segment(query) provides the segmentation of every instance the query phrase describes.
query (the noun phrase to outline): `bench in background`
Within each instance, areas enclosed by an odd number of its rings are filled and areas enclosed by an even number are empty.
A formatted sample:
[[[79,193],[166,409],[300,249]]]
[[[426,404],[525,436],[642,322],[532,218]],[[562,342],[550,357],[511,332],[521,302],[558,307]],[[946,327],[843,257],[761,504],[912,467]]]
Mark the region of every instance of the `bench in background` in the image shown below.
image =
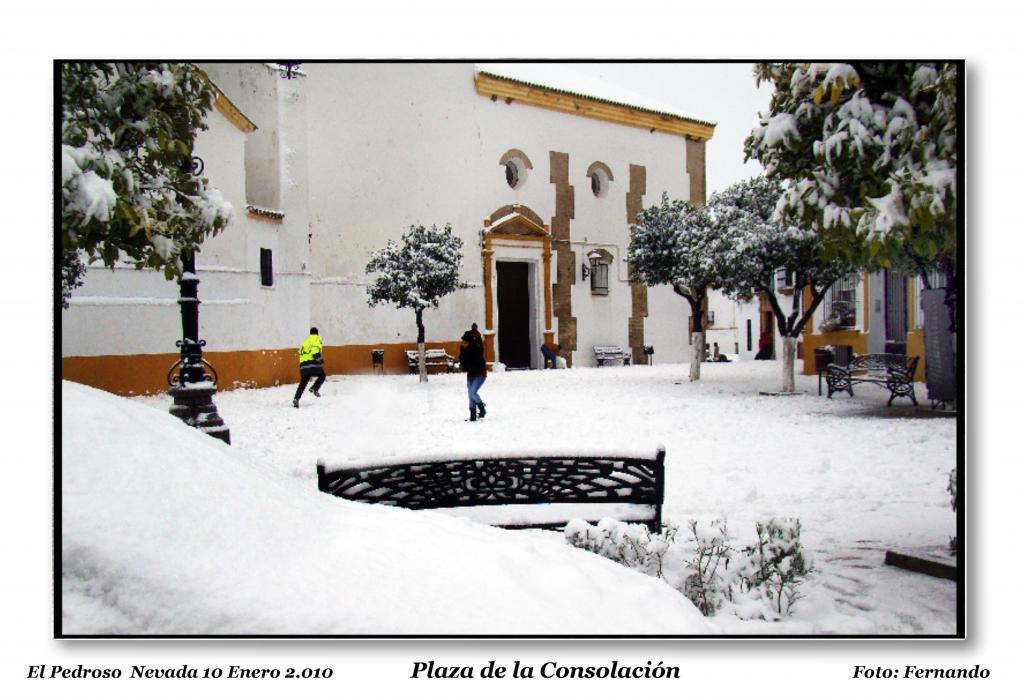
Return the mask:
[[[883,386],[889,390],[890,396],[887,405],[891,406],[894,399],[898,397],[908,397],[917,405],[914,389],[914,375],[920,357],[910,357],[900,354],[868,354],[855,356],[844,367],[834,363],[827,366],[825,376],[828,388],[828,398],[832,397],[833,393],[845,391],[852,397],[854,384],[867,383]]]
[[[599,367],[604,365],[607,362],[620,362],[624,365],[629,365],[631,360],[631,353],[626,352],[619,346],[594,346],[594,350],[595,358]]]
[[[443,349],[427,349],[425,352],[425,362],[428,372],[433,368],[443,368],[449,373],[453,372],[457,361]],[[418,373],[419,369],[419,354],[418,350],[405,350],[410,373]]]
[[[595,523],[607,515],[626,522],[644,523],[654,533],[660,532],[664,489],[665,448],[659,448],[653,456],[487,456],[435,461],[426,460],[358,465],[327,465],[323,459],[317,461],[318,486],[320,491],[353,501],[398,506],[413,510],[453,508],[453,513],[472,517],[472,511],[486,509],[486,523],[508,528],[561,528],[577,517]]]

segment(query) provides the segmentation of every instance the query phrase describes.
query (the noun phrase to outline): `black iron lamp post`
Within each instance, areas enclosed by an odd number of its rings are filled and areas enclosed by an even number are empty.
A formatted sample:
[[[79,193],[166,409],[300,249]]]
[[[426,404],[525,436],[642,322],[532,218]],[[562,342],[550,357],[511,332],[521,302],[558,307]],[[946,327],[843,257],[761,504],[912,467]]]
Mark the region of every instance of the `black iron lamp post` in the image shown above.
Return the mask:
[[[217,411],[212,397],[216,392],[217,374],[213,367],[202,357],[202,348],[207,343],[199,338],[198,308],[200,303],[198,296],[199,280],[195,272],[194,253],[182,253],[183,273],[179,281],[179,302],[182,324],[182,339],[175,343],[180,349],[180,358],[173,364],[168,373],[169,392],[174,401],[170,412],[188,424],[230,445],[230,433]],[[188,161],[187,167],[196,174],[201,173],[203,166],[201,159],[193,158]]]

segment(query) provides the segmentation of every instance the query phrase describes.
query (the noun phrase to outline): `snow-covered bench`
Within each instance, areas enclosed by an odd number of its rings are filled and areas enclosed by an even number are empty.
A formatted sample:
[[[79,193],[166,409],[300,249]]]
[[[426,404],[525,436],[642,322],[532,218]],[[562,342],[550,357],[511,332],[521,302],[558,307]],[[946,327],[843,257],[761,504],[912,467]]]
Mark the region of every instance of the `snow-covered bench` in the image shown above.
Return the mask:
[[[853,357],[847,366],[829,364],[826,368],[826,378],[829,399],[835,392],[846,391],[853,397],[853,385],[860,383],[870,383],[882,386],[889,390],[890,396],[887,405],[891,406],[893,400],[898,397],[909,397],[917,405],[914,389],[914,375],[920,357],[910,357],[900,354],[868,354]]]
[[[427,349],[424,351],[425,359],[425,363],[428,371],[433,367],[438,367],[443,368],[449,373],[454,371],[456,360],[443,349]],[[406,350],[409,373],[418,373],[419,369],[419,354],[418,350]]]
[[[320,458],[317,463],[318,485],[320,491],[350,500],[415,509],[441,509],[485,523],[508,528],[562,528],[572,519],[580,518],[595,523],[605,517],[644,524],[654,533],[660,532],[664,487],[665,448],[659,447],[653,454],[622,456],[524,456],[494,455],[433,460],[413,460],[356,464],[330,464]]]
[[[594,350],[595,358],[599,367],[604,365],[607,362],[621,362],[622,365],[629,365],[631,360],[631,354],[625,351],[619,346],[594,346]]]

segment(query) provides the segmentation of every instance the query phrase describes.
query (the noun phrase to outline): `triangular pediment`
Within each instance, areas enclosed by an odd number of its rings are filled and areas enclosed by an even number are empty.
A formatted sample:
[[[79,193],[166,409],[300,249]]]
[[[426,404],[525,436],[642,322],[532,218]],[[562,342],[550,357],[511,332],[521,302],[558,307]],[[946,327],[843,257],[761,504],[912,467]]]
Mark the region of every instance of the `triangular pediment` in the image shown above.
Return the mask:
[[[509,207],[504,207],[493,214],[492,218],[485,220],[484,233],[497,233],[543,237],[549,237],[549,229],[533,211],[520,205],[516,205]]]

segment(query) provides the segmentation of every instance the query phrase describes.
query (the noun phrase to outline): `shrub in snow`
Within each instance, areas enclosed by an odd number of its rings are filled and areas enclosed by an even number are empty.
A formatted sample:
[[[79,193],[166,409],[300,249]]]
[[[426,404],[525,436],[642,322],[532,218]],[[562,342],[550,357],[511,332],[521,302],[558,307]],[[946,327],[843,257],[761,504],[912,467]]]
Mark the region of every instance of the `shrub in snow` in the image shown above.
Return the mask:
[[[564,532],[567,541],[573,546],[587,550],[649,575],[661,578],[665,576],[664,559],[675,538],[677,528],[670,526],[665,526],[660,534],[652,534],[645,525],[624,523],[610,518],[604,518],[595,526],[581,519],[572,520],[566,527]]]
[[[957,486],[957,470],[955,466],[950,472],[948,481],[947,490],[951,497],[950,502],[952,508],[955,513],[958,509],[959,500]]]
[[[955,513],[959,509],[959,498],[957,484],[957,468],[955,467],[950,471],[947,487],[947,491],[950,495],[950,503]],[[954,535],[950,539],[949,550],[954,555],[958,553],[958,538]]]
[[[644,525],[622,523],[611,518],[604,518],[595,527],[580,519],[571,521],[564,531],[567,542],[649,575],[660,578],[686,596],[706,616],[727,612],[743,619],[775,620],[792,613],[793,604],[801,597],[798,588],[812,569],[800,542],[800,523],[798,519],[774,518],[756,523],[758,542],[740,549],[731,546],[726,520],[715,520],[706,526],[694,520],[689,522],[690,541],[677,540],[678,528],[666,523],[661,534],[651,534]]]
[[[684,581],[682,591],[697,607],[706,616],[714,614],[721,606],[724,601],[731,598],[730,583],[726,573],[734,550],[728,545],[729,538],[725,520],[715,520],[708,526],[700,526],[696,520],[690,520],[689,527],[695,546],[694,554],[687,564],[693,571]]]
[[[754,593],[755,597],[762,594],[770,601],[775,612],[780,615],[791,613],[792,606],[800,598],[799,587],[812,569],[800,540],[800,523],[798,519],[788,518],[771,518],[756,523],[757,542],[743,549],[745,559],[737,572],[740,590]]]

